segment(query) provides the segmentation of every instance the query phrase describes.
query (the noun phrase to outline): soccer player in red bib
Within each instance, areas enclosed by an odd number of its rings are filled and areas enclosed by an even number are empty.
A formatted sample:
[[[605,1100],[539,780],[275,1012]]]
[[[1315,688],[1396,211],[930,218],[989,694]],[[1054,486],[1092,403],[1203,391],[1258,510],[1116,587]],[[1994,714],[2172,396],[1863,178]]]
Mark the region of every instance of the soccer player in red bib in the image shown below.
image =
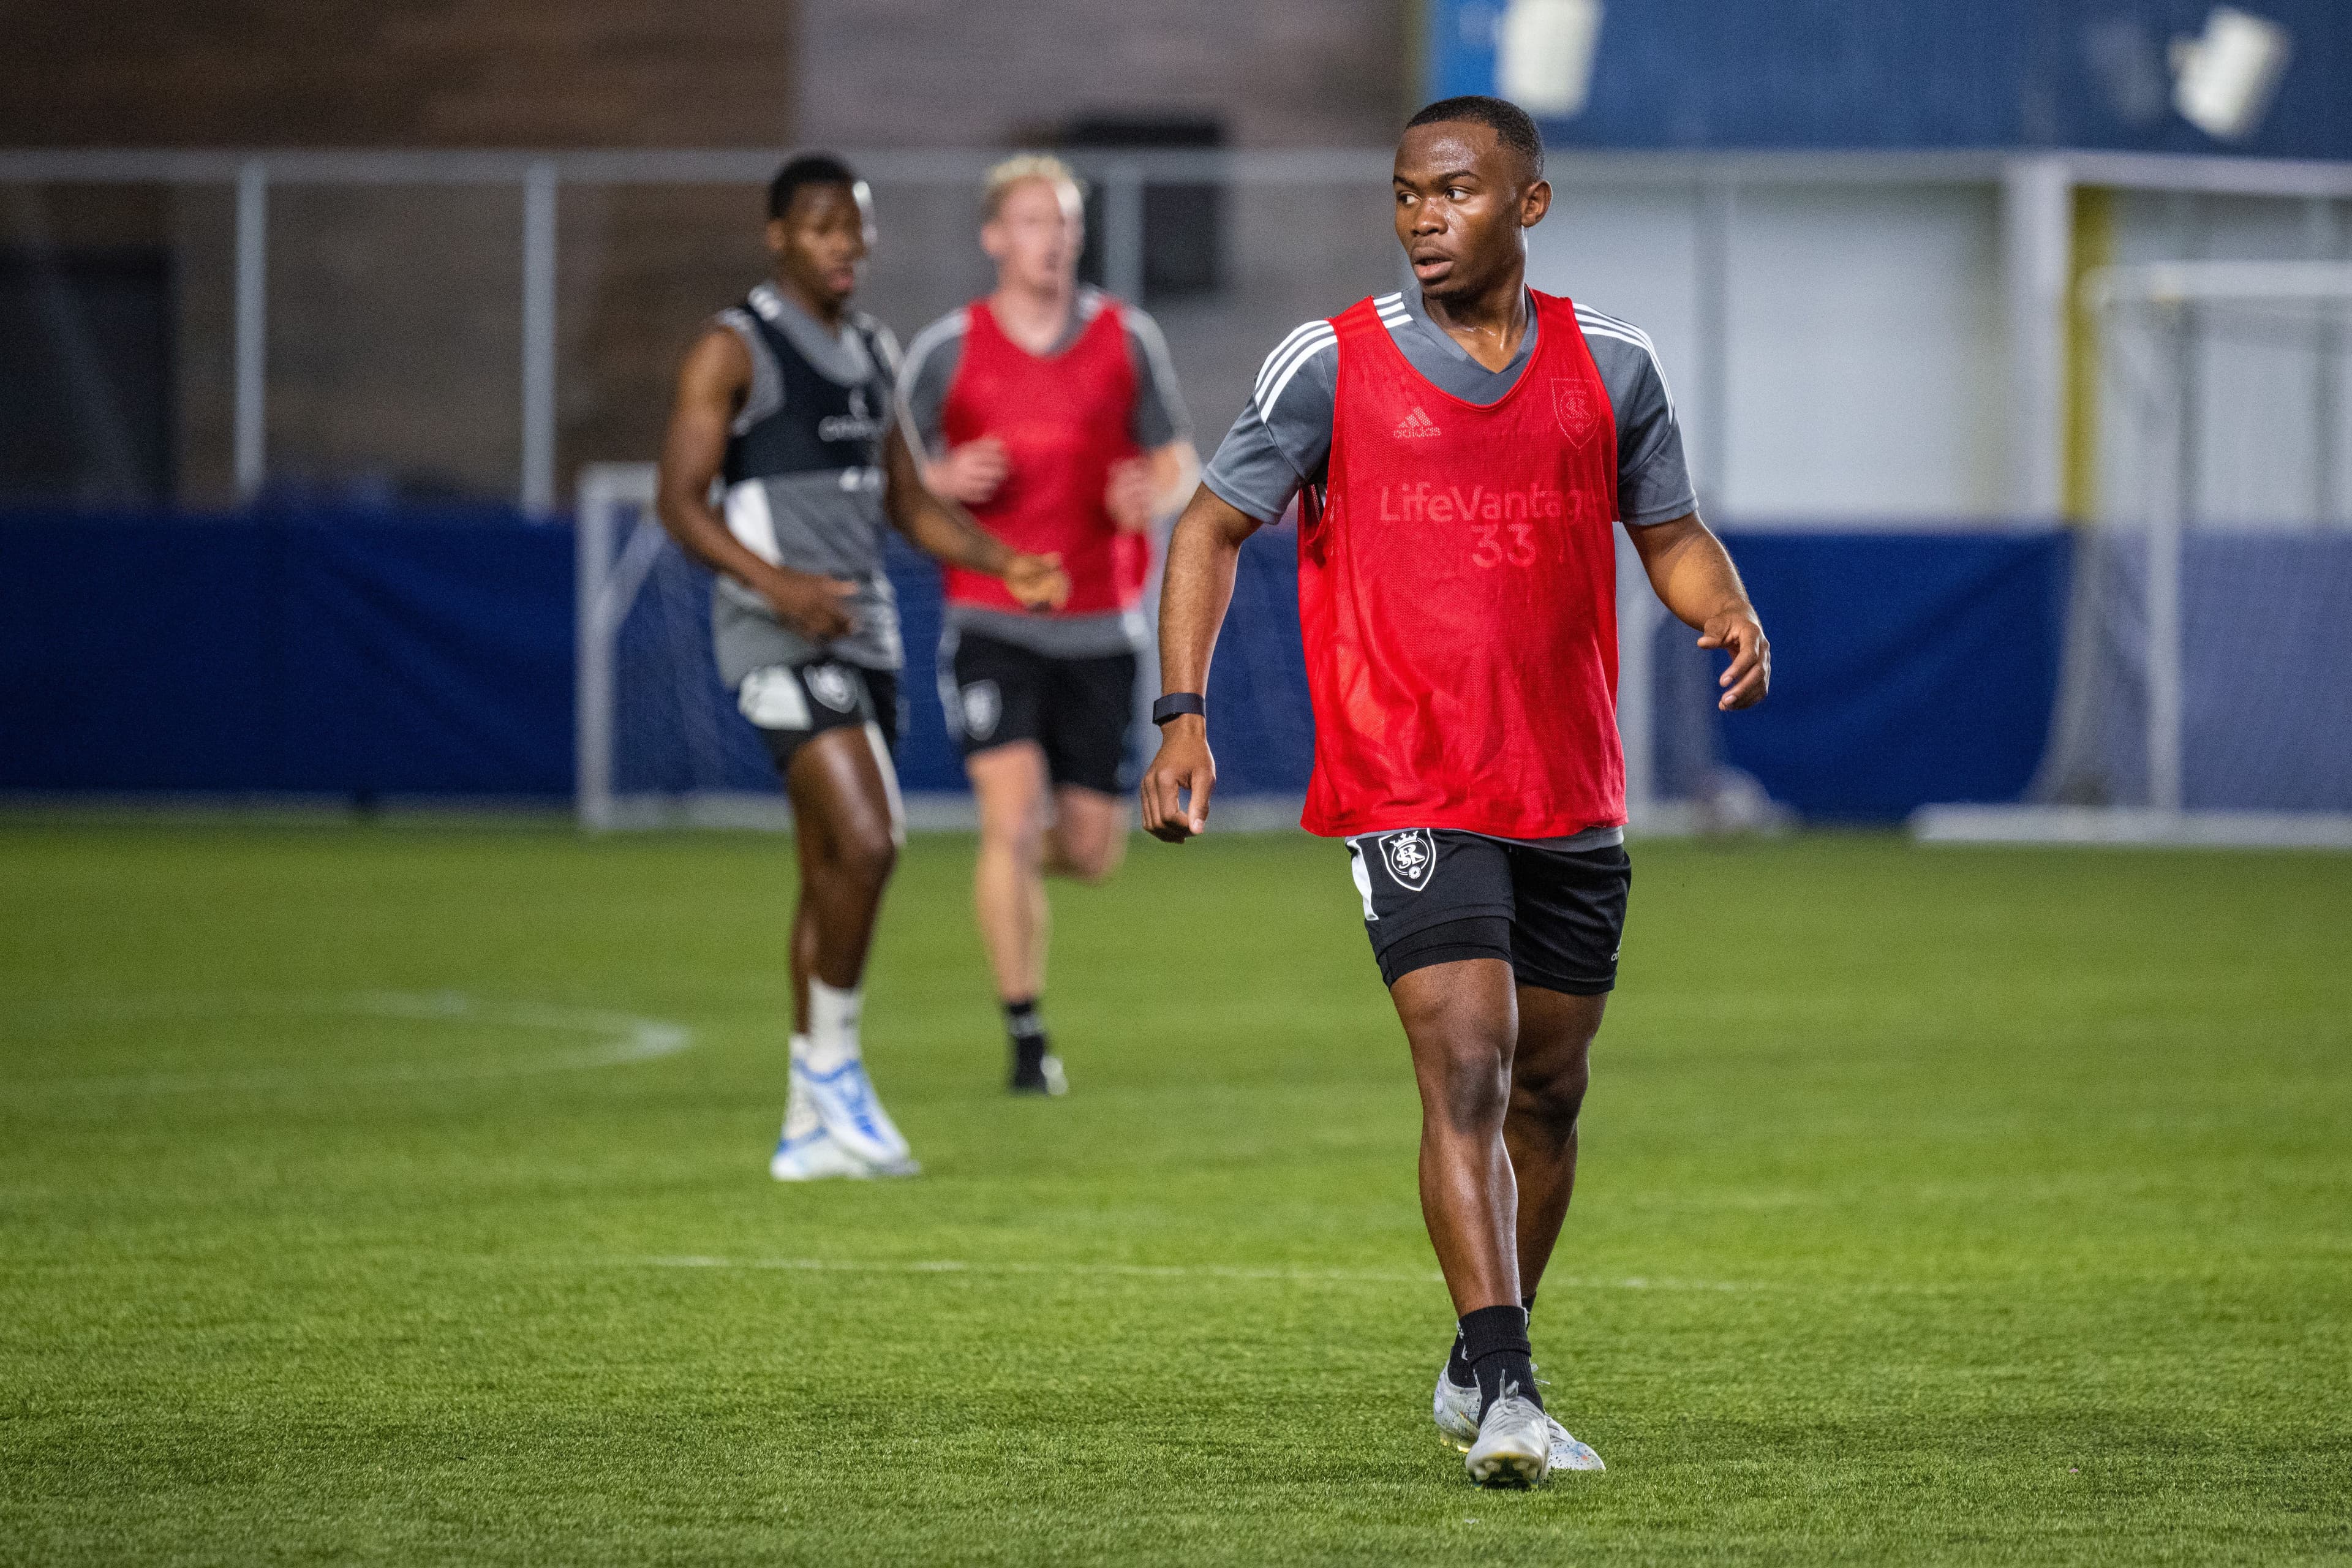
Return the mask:
[[[927,483],[968,506],[982,527],[1013,549],[1058,558],[1072,584],[1068,601],[1050,615],[1026,611],[994,575],[949,566],[939,678],[950,731],[960,735],[981,816],[973,900],[1009,1036],[1014,1093],[1061,1094],[1067,1078],[1049,1046],[1041,1011],[1049,933],[1046,874],[1099,882],[1123,858],[1139,651],[1148,632],[1139,602],[1150,563],[1150,527],[1177,510],[1198,468],[1160,329],[1140,310],[1076,282],[1083,233],[1081,192],[1067,168],[1053,158],[1027,154],[1000,163],[986,181],[981,244],[998,269],[994,291],[925,328],[911,342],[899,383],[901,423],[925,450]]]
[[[1620,320],[1526,287],[1526,235],[1550,205],[1537,127],[1509,102],[1475,96],[1433,103],[1411,121],[1393,162],[1394,223],[1418,286],[1302,326],[1276,349],[1172,536],[1161,609],[1163,742],[1140,786],[1145,827],[1173,843],[1206,830],[1215,776],[1202,693],[1243,541],[1299,498],[1298,599],[1317,741],[1303,826],[1346,841],[1372,949],[1409,1039],[1423,1110],[1419,1181],[1423,1215],[1458,1316],[1454,1345],[1435,1387],[1433,1416],[1481,1484],[1529,1484],[1559,1468],[1600,1469],[1601,1461],[1547,1413],[1534,1383],[1528,1316],[1570,1202],[1589,1050],[1614,981],[1628,892],[1622,756],[1615,721],[1614,528],[1622,521],[1667,608],[1730,656],[1718,704],[1728,711],[1763,700],[1769,647],[1730,560],[1696,513],[1670,396],[1647,337]]]

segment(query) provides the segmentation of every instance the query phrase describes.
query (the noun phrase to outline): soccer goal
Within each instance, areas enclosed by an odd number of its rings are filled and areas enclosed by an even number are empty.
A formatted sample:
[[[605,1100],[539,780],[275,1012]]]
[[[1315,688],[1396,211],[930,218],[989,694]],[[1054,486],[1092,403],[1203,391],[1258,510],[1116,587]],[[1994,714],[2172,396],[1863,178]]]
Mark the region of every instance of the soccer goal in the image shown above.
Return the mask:
[[[583,468],[576,489],[576,810],[581,825],[594,831],[681,826],[783,827],[790,821],[768,757],[716,676],[711,652],[709,576],[679,552],[655,515],[656,471],[652,465],[607,463]]]
[[[2178,262],[2108,268],[2086,278],[2081,307],[2095,328],[2100,446],[2097,519],[2078,535],[2064,665],[2050,742],[2030,806],[1928,808],[1914,821],[1920,837],[1941,840],[2352,847],[2352,689],[2330,662],[2352,604],[2352,266],[2328,263]]]

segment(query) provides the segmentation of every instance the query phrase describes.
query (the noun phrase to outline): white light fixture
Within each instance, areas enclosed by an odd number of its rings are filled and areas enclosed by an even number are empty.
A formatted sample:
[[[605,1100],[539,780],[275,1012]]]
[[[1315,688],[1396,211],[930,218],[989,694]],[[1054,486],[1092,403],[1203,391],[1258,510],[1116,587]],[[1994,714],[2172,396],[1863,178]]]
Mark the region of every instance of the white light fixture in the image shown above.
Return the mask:
[[[2202,37],[2176,38],[2171,46],[2175,105],[2185,119],[2219,140],[2242,141],[2259,127],[2292,53],[2291,35],[2284,26],[2225,5],[2210,11]]]
[[[1595,53],[1604,9],[1600,0],[1510,0],[1498,26],[1496,40],[1496,91],[1536,116],[1568,119],[1582,112],[1589,99]]]

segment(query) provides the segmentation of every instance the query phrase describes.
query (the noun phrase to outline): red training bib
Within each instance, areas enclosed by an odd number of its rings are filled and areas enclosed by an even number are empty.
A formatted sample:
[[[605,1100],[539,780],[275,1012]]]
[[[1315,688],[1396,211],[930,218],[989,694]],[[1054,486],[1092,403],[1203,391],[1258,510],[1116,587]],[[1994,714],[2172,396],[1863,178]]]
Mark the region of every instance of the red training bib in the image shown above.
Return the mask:
[[[1302,821],[1309,831],[1330,837],[1410,827],[1454,828],[1514,838],[1554,837],[1624,821],[1623,759],[1613,711],[1618,654],[1615,610],[1616,439],[1612,407],[1569,300],[1533,292],[1538,345],[1519,381],[1495,405],[1475,405],[1443,392],[1412,367],[1367,299],[1336,318],[1338,377],[1327,488],[1301,504],[1298,601],[1316,730],[1314,769]]]
[[[942,430],[951,447],[991,435],[1004,444],[1010,463],[1007,478],[988,502],[970,509],[982,528],[1014,549],[1036,554],[1058,553],[1073,587],[1063,615],[1116,612],[1136,605],[1148,573],[1150,546],[1145,535],[1121,533],[1110,518],[1105,500],[1111,465],[1138,452],[1128,431],[1137,388],[1119,308],[1108,300],[1070,345],[1052,356],[1034,356],[1005,335],[983,300],[969,305],[962,353],[942,408]],[[1021,608],[999,579],[950,565],[945,572],[945,595],[949,602],[1009,610]]]

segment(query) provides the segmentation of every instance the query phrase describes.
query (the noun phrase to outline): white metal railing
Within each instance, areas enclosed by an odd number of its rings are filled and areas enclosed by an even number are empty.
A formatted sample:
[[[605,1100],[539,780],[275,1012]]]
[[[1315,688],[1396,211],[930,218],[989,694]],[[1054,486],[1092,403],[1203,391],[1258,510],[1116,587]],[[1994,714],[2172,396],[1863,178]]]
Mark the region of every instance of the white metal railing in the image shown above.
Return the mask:
[[[1721,360],[1730,288],[1722,247],[1734,194],[1740,186],[1985,185],[2001,192],[2010,401],[2017,440],[2013,511],[2029,517],[2056,514],[2061,469],[2058,444],[2064,375],[2063,294],[2070,254],[2069,200],[2075,186],[2330,200],[2352,197],[2352,164],[2095,153],[1560,153],[1549,155],[1549,175],[1559,186],[1667,188],[1690,194],[1700,243],[1698,427],[1709,448],[1718,442],[1728,384]],[[761,184],[785,154],[782,150],[243,151],[0,149],[0,184],[224,184],[235,189],[234,473],[240,493],[254,494],[267,479],[268,218],[271,189],[289,185],[509,185],[518,191],[522,216],[520,503],[532,516],[551,513],[557,499],[557,212],[563,186]],[[1072,151],[1068,159],[1103,189],[1106,283],[1116,294],[1139,295],[1144,268],[1142,190],[1152,183],[1212,183],[1234,186],[1381,181],[1391,154],[1378,148],[1285,151]],[[856,151],[845,155],[868,179],[919,186],[974,186],[996,151]],[[1703,482],[1720,473],[1719,453],[1696,453]]]

